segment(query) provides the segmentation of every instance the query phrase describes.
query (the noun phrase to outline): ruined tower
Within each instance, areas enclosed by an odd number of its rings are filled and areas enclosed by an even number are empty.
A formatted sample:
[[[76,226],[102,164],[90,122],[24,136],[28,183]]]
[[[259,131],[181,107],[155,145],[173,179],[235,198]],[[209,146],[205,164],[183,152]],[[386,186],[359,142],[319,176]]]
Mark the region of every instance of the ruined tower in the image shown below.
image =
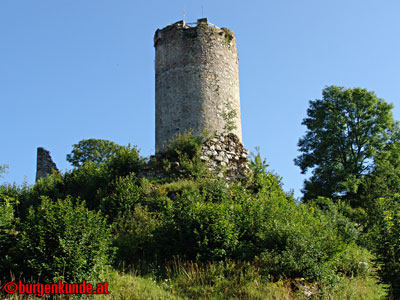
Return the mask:
[[[210,132],[225,133],[230,132],[236,135],[241,143],[242,139],[241,130],[238,66],[238,60],[235,35],[229,29],[217,27],[209,23],[207,19],[198,19],[196,26],[191,27],[183,21],[178,22],[156,31],[154,38],[154,45],[156,53],[155,63],[156,99],[156,153],[165,149],[165,143],[179,133],[191,130],[195,134],[200,134],[204,130]]]
[[[37,166],[36,177],[36,181],[41,178],[45,177],[49,174],[52,174],[53,170],[58,171],[56,165],[53,161],[51,157],[50,152],[45,149],[41,147],[37,147]]]

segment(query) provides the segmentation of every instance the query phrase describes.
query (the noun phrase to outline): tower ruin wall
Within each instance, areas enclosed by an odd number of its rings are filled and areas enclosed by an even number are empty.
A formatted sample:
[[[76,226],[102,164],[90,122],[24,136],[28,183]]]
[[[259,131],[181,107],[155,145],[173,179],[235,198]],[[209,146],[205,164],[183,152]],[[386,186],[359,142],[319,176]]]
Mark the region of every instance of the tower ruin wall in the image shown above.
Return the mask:
[[[37,167],[36,176],[36,180],[37,182],[39,178],[45,177],[49,174],[52,174],[53,170],[58,171],[56,165],[53,161],[51,157],[50,152],[45,149],[41,147],[37,147]]]
[[[211,133],[222,133],[231,132],[237,136],[241,143],[242,137],[241,130],[238,61],[235,36],[229,29],[219,28],[208,23],[207,19],[199,19],[196,27],[189,27],[185,22],[181,21],[156,31],[154,39],[154,44],[156,51],[155,69],[156,79],[156,152],[162,151],[169,140],[179,133],[191,131],[195,134],[200,134],[205,130]]]

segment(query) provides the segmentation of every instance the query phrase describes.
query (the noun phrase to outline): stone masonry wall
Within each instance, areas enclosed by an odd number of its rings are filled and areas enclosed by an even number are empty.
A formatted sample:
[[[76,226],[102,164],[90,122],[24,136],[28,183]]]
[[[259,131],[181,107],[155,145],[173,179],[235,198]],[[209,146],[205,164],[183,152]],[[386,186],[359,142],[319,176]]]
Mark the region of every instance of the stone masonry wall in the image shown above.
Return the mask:
[[[155,64],[156,90],[156,153],[165,150],[165,144],[178,133],[183,133],[189,131],[196,135],[201,134],[205,130],[219,133],[226,132],[227,118],[230,112],[234,112],[235,117],[230,117],[230,123],[235,127],[232,131],[241,142],[240,100],[239,89],[238,60],[235,35],[228,29],[215,27],[205,19],[198,19],[196,27],[190,27],[185,22],[181,21],[156,31],[154,39],[154,45],[156,52]]]
[[[248,150],[245,149],[235,134],[230,133],[228,134],[221,134],[207,140],[202,147],[202,155],[200,158],[204,161],[208,162],[210,170],[216,171],[219,177],[224,176],[224,171],[227,179],[236,178],[241,178],[249,174],[248,157]]]
[[[250,171],[248,157],[248,151],[243,146],[236,135],[231,133],[227,134],[223,133],[224,134],[217,134],[205,140],[201,149],[200,159],[208,164],[209,170],[215,173],[217,177],[223,178],[228,181],[242,178],[249,175]],[[150,157],[150,163],[141,170],[138,175],[139,177],[154,178],[163,178],[166,174],[162,168],[159,168],[157,162],[160,162],[165,159],[169,159],[165,152],[160,152],[155,155]],[[171,166],[174,171],[179,171],[179,162],[175,161],[171,161]]]
[[[58,170],[50,155],[50,152],[41,147],[37,147],[37,166],[36,177],[36,181],[40,178],[47,176],[47,175],[52,173],[53,169],[57,171],[59,171]]]

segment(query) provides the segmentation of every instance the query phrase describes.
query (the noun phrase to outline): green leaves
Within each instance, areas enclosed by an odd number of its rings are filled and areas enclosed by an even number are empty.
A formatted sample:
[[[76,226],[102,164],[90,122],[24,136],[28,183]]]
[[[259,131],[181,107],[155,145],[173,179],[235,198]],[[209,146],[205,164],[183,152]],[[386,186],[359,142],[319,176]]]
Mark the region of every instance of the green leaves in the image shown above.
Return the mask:
[[[382,281],[390,284],[390,294],[393,298],[390,299],[400,299],[400,203],[399,199],[400,195],[396,194],[393,198],[389,199],[380,198],[376,205],[379,207],[379,213],[378,220],[373,231],[374,237],[374,248],[376,256],[376,260],[380,267],[378,273]]]
[[[396,193],[400,193],[400,142],[399,135],[400,131],[397,124],[396,124],[391,137],[390,141],[387,142],[383,150],[376,155],[374,160],[375,164],[372,172],[363,178],[360,196],[364,202],[370,203],[381,197],[391,198]]]
[[[239,181],[229,183],[212,175],[200,158],[202,138],[187,134],[176,137],[165,153],[145,165],[135,148],[120,146],[110,149],[101,140],[80,142],[70,158],[77,168],[63,174],[53,174],[39,180],[32,188],[0,187],[0,221],[0,250],[5,253],[0,260],[0,273],[9,274],[11,269],[16,276],[51,281],[61,279],[70,282],[79,282],[83,280],[96,280],[100,269],[109,264],[111,251],[117,247],[115,264],[132,265],[146,270],[146,266],[157,265],[176,258],[186,260],[207,262],[212,261],[235,260],[256,265],[264,275],[275,279],[291,277],[300,277],[309,280],[321,280],[333,278],[339,273],[358,274],[358,258],[368,256],[354,245],[359,233],[354,224],[341,214],[341,201],[334,202],[323,197],[305,204],[296,203],[292,196],[283,191],[280,177],[268,170],[266,162],[258,154],[253,156],[250,175]],[[160,169],[166,177],[142,177],[141,171],[153,171]],[[388,158],[382,154],[382,169],[392,156],[387,153]],[[349,184],[358,179],[352,174],[346,177]],[[164,161],[174,165],[168,170],[162,169]],[[333,174],[339,174],[341,169],[333,164]]]
[[[62,279],[68,282],[80,282],[84,280],[97,280],[100,272],[110,261],[110,254],[111,234],[104,218],[98,213],[91,212],[86,209],[84,203],[74,205],[70,199],[60,200],[54,202],[46,197],[42,197],[42,204],[35,209],[31,209],[23,225],[19,247],[22,255],[26,257],[24,275],[28,278],[39,278],[44,282],[51,282],[55,280]]]
[[[304,119],[302,124],[307,126],[306,135],[299,140],[298,144],[301,155],[294,160],[304,174],[311,169],[313,174],[310,179],[305,181],[304,196],[306,200],[319,196],[340,197],[356,193],[361,178],[370,172],[374,164],[374,157],[382,150],[389,139],[394,123],[391,112],[393,106],[380,99],[374,93],[360,88],[348,89],[331,85],[323,90],[323,99],[310,101],[310,106],[307,112],[308,117]]]
[[[97,139],[84,139],[77,144],[73,145],[73,149],[72,153],[67,155],[67,161],[71,163],[74,167],[78,167],[83,165],[86,161],[90,161],[99,164],[107,160],[111,156],[119,150],[122,146],[119,145],[107,140]]]

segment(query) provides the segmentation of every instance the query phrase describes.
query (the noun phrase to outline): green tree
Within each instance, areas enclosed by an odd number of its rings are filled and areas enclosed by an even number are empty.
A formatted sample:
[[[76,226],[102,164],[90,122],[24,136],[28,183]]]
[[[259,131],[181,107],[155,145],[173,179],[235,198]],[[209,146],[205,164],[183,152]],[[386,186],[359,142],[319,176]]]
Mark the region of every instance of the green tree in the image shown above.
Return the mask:
[[[395,193],[400,193],[400,131],[399,124],[396,122],[391,139],[385,146],[384,150],[379,152],[376,156],[374,162],[374,167],[371,173],[363,179],[363,181],[360,187],[359,196],[364,201],[370,202],[381,197],[390,198]]]
[[[99,164],[107,160],[111,156],[117,152],[122,146],[119,145],[111,141],[99,139],[85,139],[76,144],[73,145],[73,149],[71,153],[67,155],[67,161],[71,163],[74,167],[78,167],[83,165],[86,161],[90,161]]]
[[[371,172],[375,157],[384,147],[390,138],[394,123],[391,111],[393,106],[376,96],[374,92],[359,88],[347,89],[343,87],[329,86],[322,91],[323,99],[318,99],[310,102],[310,106],[306,113],[308,117],[303,120],[302,124],[308,127],[306,133],[298,142],[299,151],[303,153],[294,160],[296,165],[300,167],[303,174],[312,169],[312,177],[305,181],[304,191],[304,201],[321,196],[336,198],[341,197],[351,198],[355,194],[363,176]]]
[[[368,175],[364,176],[358,188],[357,197],[354,196],[353,205],[360,206],[364,209],[366,214],[364,219],[357,222],[363,223],[366,232],[370,230],[380,219],[381,212],[381,208],[378,204],[381,198],[392,199],[393,195],[400,194],[400,133],[399,126],[396,122],[392,135],[391,140],[386,144],[384,149],[377,154],[374,159],[374,165],[371,171]],[[374,241],[375,237],[373,233],[372,235],[368,235],[370,243]]]

